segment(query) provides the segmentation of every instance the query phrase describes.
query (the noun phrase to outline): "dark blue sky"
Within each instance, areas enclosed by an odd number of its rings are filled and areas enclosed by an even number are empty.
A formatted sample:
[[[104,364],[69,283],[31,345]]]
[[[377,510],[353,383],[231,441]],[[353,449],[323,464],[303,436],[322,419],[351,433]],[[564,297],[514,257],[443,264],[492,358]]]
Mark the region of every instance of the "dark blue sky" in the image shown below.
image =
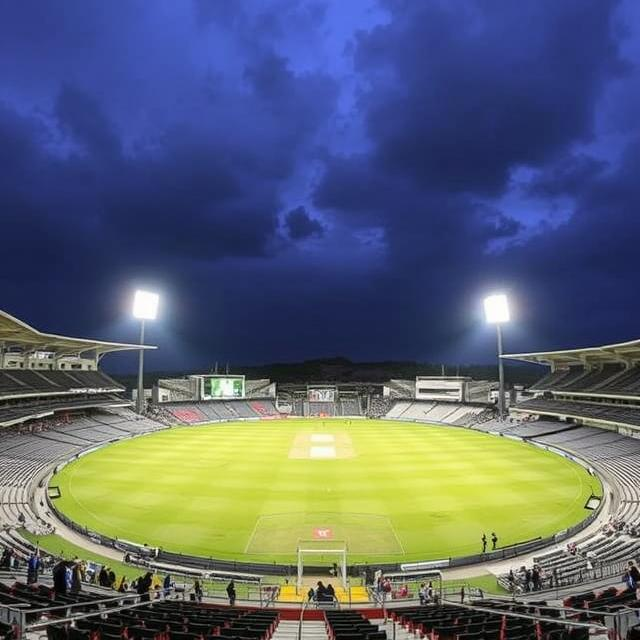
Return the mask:
[[[638,282],[640,258],[640,6],[636,1],[580,0],[362,0],[28,1],[0,3],[0,307],[45,330],[132,341],[137,329],[128,316],[132,289],[138,285],[156,288],[164,295],[160,318],[148,333],[162,349],[151,358],[151,368],[201,367],[216,360],[249,363],[338,355],[367,360],[386,358],[456,362],[489,361],[494,351],[493,334],[480,320],[482,294],[500,288],[512,295],[514,320],[505,337],[509,351],[585,345],[640,337]]]

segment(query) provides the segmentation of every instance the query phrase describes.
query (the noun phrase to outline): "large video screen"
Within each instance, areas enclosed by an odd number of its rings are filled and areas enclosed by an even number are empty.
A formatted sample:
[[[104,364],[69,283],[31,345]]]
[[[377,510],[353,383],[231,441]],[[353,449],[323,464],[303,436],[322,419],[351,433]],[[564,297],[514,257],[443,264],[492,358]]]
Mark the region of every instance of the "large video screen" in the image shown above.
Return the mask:
[[[224,399],[245,398],[245,390],[244,377],[202,377],[202,399],[206,400],[217,399]]]
[[[335,402],[335,388],[309,388],[308,391],[308,400],[312,402]]]

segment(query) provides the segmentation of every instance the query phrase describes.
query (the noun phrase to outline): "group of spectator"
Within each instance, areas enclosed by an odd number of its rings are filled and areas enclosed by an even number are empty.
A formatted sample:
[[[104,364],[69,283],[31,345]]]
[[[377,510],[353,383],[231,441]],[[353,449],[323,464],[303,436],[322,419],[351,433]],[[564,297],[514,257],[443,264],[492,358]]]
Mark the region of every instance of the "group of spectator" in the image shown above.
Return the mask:
[[[419,591],[419,596],[420,604],[423,605],[429,604],[435,601],[435,595],[432,582],[430,581],[427,583],[429,584],[421,583]]]
[[[98,584],[103,587],[107,588],[116,589],[116,575],[114,571],[109,566],[103,565],[98,573],[97,580]]]
[[[2,551],[0,558],[0,569],[7,570],[12,570],[17,568],[24,563],[25,558],[17,551],[10,547],[5,547]]]
[[[86,576],[86,564],[77,558],[73,560],[60,560],[53,568],[52,575],[54,592],[58,594],[77,593],[82,590],[82,584],[85,580]]]
[[[315,590],[312,586],[307,593],[309,603],[310,602],[325,603],[334,602],[336,598],[333,586],[329,583],[325,586],[322,581],[318,581]]]
[[[554,573],[547,575],[541,566],[534,564],[530,569],[523,565],[515,572],[511,569],[508,575],[508,579],[509,591],[513,593],[532,592],[541,590],[545,581],[548,580],[551,582],[550,586],[553,586]]]
[[[626,534],[635,537],[640,537],[640,524],[634,523],[626,523],[623,519],[612,516],[603,526],[602,529],[603,533],[608,536],[613,536],[619,534]]]

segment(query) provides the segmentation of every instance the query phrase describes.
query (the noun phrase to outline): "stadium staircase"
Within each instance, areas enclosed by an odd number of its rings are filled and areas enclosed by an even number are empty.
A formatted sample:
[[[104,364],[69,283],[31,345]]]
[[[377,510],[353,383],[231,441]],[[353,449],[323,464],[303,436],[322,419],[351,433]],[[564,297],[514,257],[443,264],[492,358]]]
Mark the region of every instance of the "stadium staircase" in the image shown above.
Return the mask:
[[[347,589],[340,586],[334,586],[336,598],[340,604],[359,603],[365,603],[369,601],[369,597],[365,586],[353,586]],[[310,585],[305,586],[296,594],[296,586],[290,584],[281,586],[278,601],[285,603],[301,603],[307,599],[307,592]]]
[[[397,640],[416,640],[416,636],[413,631],[409,631],[401,625],[390,619],[385,622],[383,619],[372,619],[371,622],[376,625],[378,625],[379,631],[385,631],[388,639],[394,638]]]
[[[320,620],[310,620],[302,622],[302,640],[328,640],[328,636],[324,621]],[[272,637],[271,640],[298,640],[299,621],[295,620],[281,620]]]

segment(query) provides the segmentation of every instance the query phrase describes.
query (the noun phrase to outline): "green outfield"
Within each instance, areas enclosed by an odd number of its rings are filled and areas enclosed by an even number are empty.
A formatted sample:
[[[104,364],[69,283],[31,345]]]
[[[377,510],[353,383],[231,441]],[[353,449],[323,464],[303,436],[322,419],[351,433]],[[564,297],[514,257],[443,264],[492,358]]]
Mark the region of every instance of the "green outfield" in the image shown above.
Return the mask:
[[[100,533],[179,552],[217,558],[267,562],[294,562],[299,541],[306,547],[347,545],[349,562],[395,562],[436,559],[479,553],[481,533],[497,532],[500,547],[554,533],[582,520],[590,513],[584,506],[591,494],[602,495],[601,483],[576,463],[527,444],[466,429],[379,421],[292,420],[249,422],[172,429],[110,445],[69,464],[50,481],[62,491],[54,505],[74,521]]]

